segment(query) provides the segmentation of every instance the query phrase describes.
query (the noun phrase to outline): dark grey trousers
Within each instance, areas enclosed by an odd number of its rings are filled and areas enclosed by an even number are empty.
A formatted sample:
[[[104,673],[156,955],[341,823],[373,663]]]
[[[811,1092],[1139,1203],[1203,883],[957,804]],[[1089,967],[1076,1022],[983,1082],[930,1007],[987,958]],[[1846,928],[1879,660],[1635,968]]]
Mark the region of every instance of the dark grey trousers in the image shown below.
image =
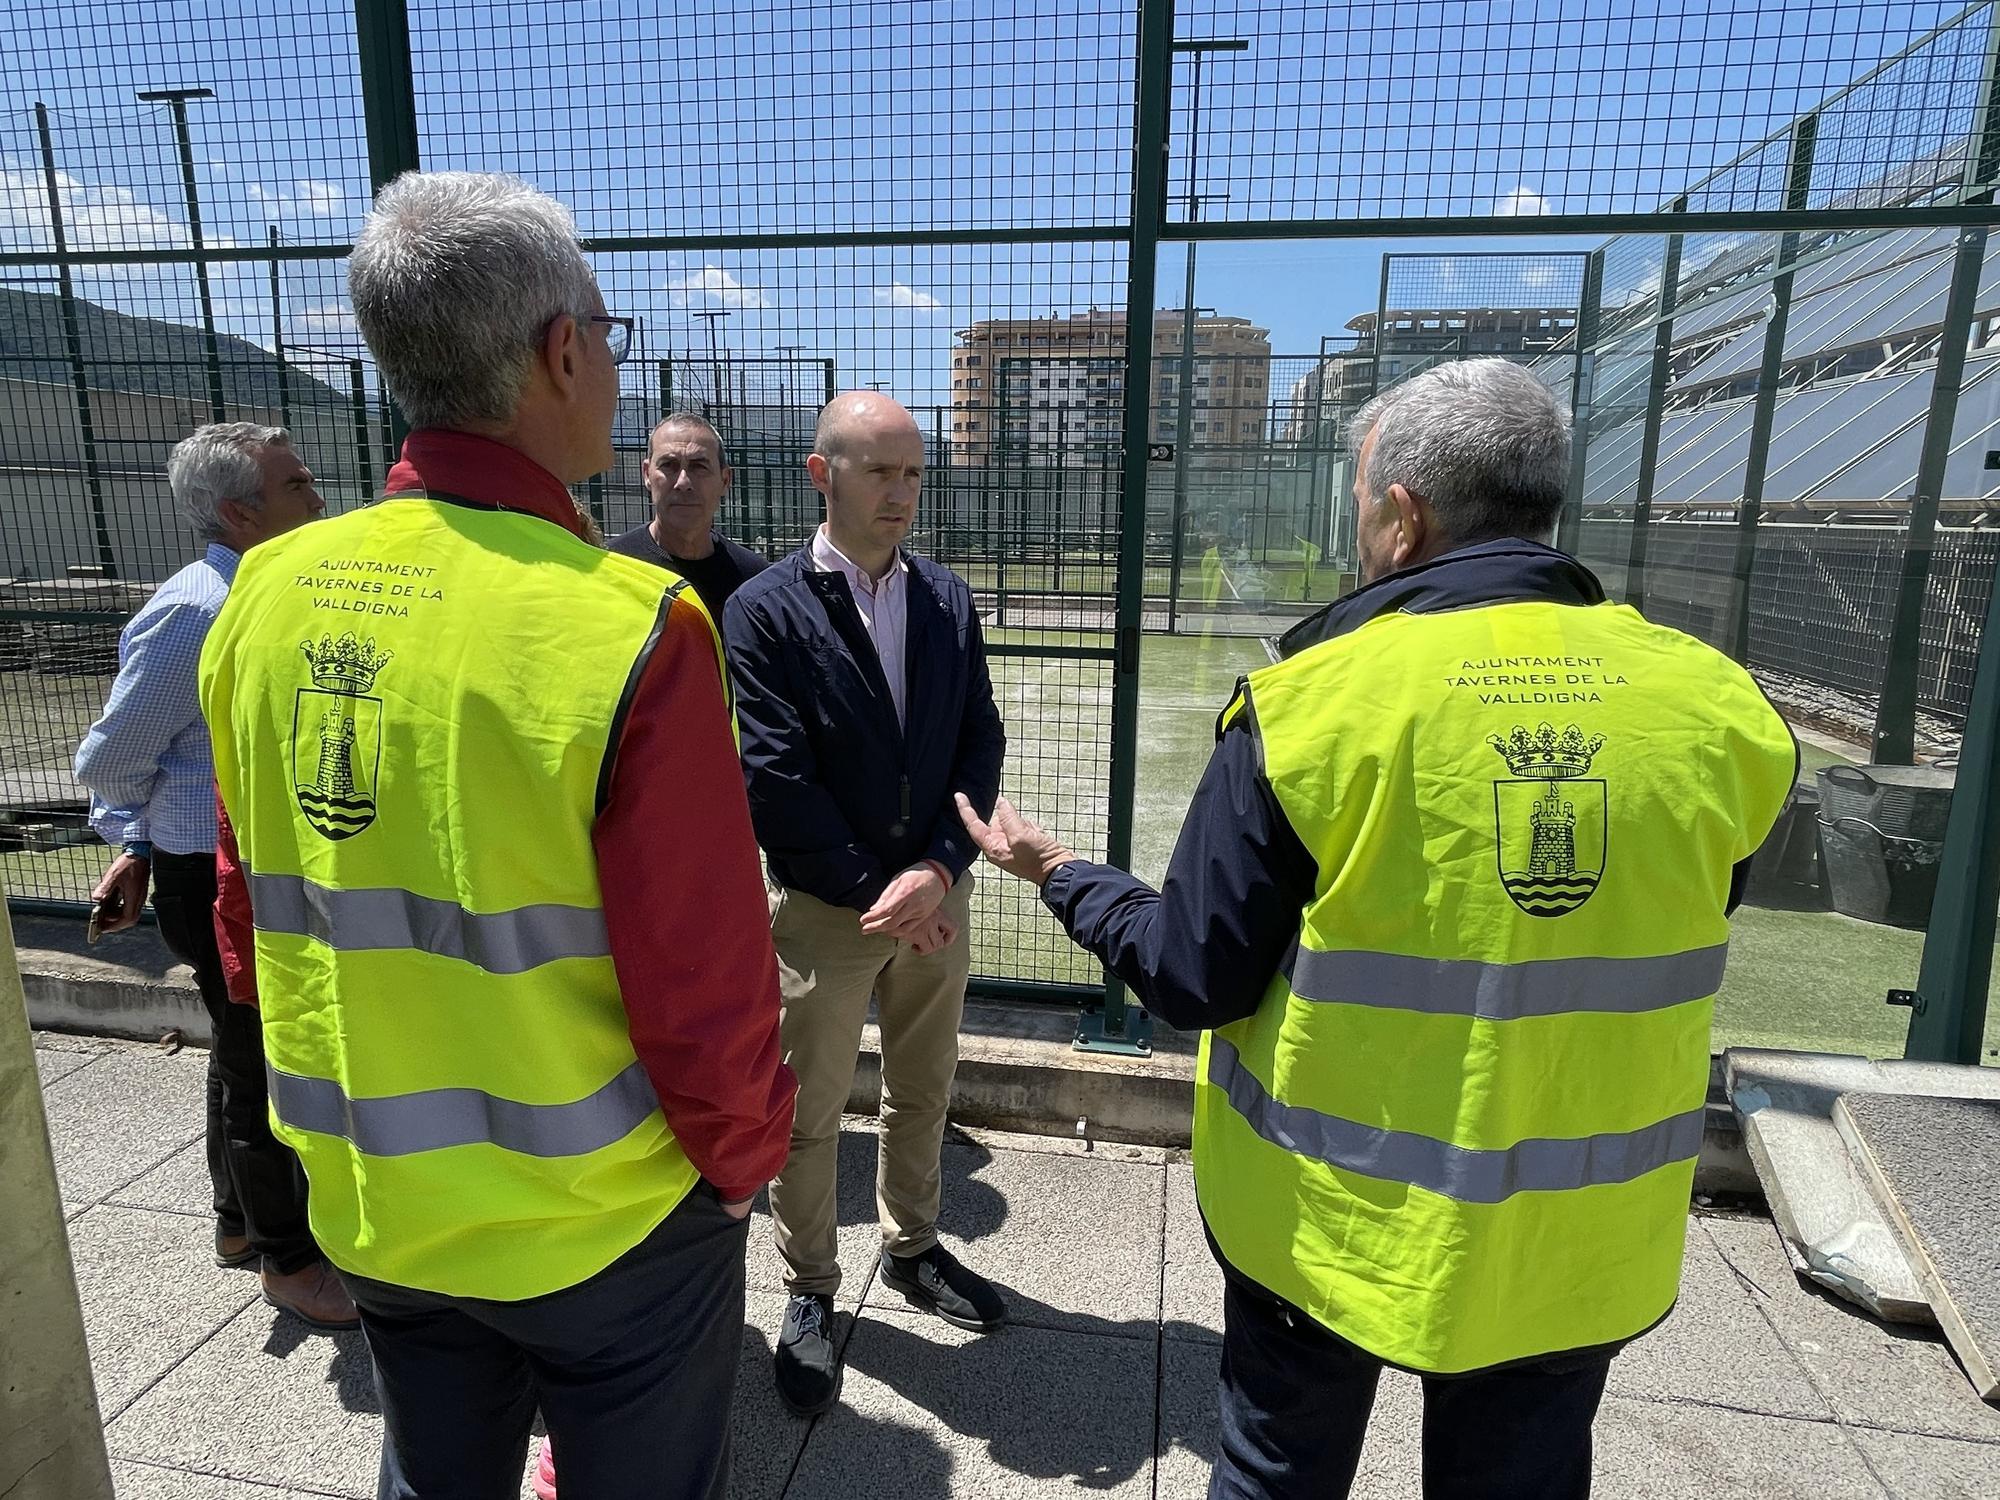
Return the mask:
[[[539,1406],[550,1436],[562,1500],[723,1500],[729,1486],[731,1411],[744,1326],[746,1222],[730,1218],[703,1182],[640,1245],[584,1283],[546,1296],[513,1303],[447,1297],[344,1274],[373,1357],[385,1425],[378,1500],[514,1500],[519,1493],[533,1416]]]

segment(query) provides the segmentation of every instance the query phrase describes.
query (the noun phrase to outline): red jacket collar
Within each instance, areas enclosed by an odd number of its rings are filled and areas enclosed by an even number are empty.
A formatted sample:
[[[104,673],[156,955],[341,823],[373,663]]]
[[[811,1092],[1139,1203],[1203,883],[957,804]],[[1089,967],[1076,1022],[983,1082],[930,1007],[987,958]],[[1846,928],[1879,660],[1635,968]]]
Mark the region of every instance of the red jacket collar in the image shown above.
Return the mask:
[[[480,435],[443,429],[417,429],[406,436],[400,461],[389,470],[385,494],[432,493],[532,515],[557,524],[582,538],[586,533],[572,496],[560,480],[518,450]]]

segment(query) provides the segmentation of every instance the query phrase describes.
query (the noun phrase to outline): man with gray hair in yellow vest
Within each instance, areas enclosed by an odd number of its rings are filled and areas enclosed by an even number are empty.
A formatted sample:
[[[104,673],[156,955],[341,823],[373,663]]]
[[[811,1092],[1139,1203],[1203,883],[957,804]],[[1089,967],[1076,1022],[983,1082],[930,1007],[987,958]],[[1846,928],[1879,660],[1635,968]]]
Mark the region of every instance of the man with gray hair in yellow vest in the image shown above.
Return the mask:
[[[410,174],[385,187],[354,246],[347,277],[360,329],[413,429],[378,504],[259,547],[245,562],[203,652],[201,690],[225,813],[217,926],[260,1005],[274,1128],[306,1166],[313,1231],[353,1296],[373,1358],[385,1421],[381,1500],[500,1500],[518,1495],[536,1407],[574,1500],[719,1500],[728,1490],[730,1409],[745,1312],[745,1223],[751,1198],[785,1161],[795,1085],[779,1057],[777,971],[715,626],[693,590],[671,573],[594,547],[568,488],[606,469],[630,321],[609,316],[566,210],[519,179],[479,174]]]
[[[1194,1116],[1197,1199],[1226,1282],[1219,1449],[1210,1497],[1335,1497],[1348,1494],[1383,1366],[1423,1377],[1426,1500],[1573,1500],[1590,1492],[1592,1424],[1616,1349],[1661,1322],[1674,1304],[1709,1072],[1710,1017],[1745,863],[1774,824],[1797,771],[1791,732],[1746,671],[1709,647],[1609,602],[1587,568],[1550,546],[1569,468],[1568,414],[1532,373],[1505,360],[1483,358],[1435,368],[1375,399],[1356,419],[1355,493],[1365,585],[1290,631],[1279,660],[1238,687],[1158,893],[1122,871],[1084,862],[1002,802],[990,826],[961,810],[991,859],[1039,885],[1054,915],[1166,1022],[1203,1032]]]

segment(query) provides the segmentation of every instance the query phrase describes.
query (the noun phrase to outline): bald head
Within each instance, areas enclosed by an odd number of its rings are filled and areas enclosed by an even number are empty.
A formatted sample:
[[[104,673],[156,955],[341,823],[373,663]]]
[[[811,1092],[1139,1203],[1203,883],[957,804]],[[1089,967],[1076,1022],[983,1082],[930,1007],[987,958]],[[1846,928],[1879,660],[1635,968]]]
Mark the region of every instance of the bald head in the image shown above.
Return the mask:
[[[806,462],[811,482],[826,500],[828,538],[848,559],[878,578],[893,565],[896,551],[914,523],[925,463],[924,435],[911,414],[900,403],[875,391],[854,391],[838,396],[823,409],[815,434],[814,451]]]
[[[815,431],[814,452],[828,459],[848,457],[876,440],[912,435],[921,443],[922,433],[914,417],[899,401],[875,391],[851,391],[838,395],[823,408]]]

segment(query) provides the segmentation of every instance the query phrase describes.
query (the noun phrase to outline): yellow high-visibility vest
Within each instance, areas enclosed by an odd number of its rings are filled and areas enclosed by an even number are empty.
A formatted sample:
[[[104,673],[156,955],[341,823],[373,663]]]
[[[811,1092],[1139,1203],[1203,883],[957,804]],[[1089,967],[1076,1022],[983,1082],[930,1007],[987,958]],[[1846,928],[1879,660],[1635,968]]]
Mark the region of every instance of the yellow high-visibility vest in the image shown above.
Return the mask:
[[[311,1229],[334,1265],[377,1280],[459,1296],[520,1301],[591,1277],[652,1232],[698,1180],[635,1053],[607,938],[591,828],[610,788],[612,749],[627,696],[676,596],[700,603],[675,575],[598,549],[540,518],[419,497],[394,499],[275,538],[250,552],[202,653],[201,700],[213,737],[218,785],[235,830],[254,908],[257,973],[275,1133],[299,1153],[309,1180]]]
[[[1731,869],[1759,846],[1781,810],[1796,770],[1791,732],[1749,676],[1717,651],[1620,606],[1511,602],[1445,612],[1386,615],[1251,675],[1231,713],[1250,713],[1271,787],[1319,871],[1293,962],[1274,979],[1256,1015],[1203,1036],[1194,1127],[1198,1195],[1209,1227],[1232,1266],[1369,1353],[1422,1372],[1456,1373],[1628,1339],[1662,1319],[1675,1299],[1709,1073],[1712,1002],[1723,973]]]

